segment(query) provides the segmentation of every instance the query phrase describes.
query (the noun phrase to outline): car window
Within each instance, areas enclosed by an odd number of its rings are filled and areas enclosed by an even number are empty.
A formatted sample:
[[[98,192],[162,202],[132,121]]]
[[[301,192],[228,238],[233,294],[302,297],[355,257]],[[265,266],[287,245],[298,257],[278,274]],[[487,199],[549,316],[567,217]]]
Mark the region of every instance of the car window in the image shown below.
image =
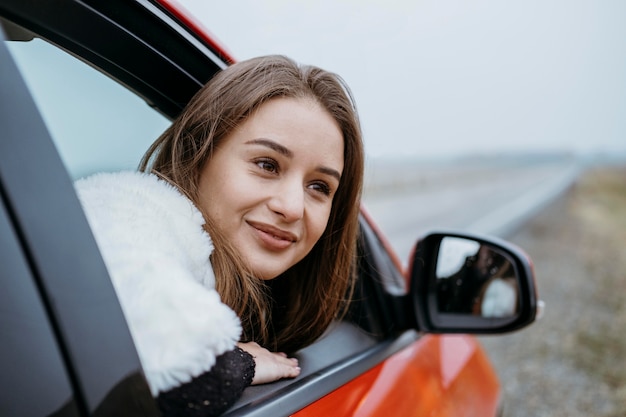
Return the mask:
[[[152,108],[142,99],[112,79],[59,48],[39,38],[7,41],[9,49],[21,72],[44,119],[62,159],[72,178],[76,179],[94,172],[127,169],[135,169],[146,149],[170,123],[168,119]],[[9,33],[9,38],[18,39]],[[23,39],[29,36],[19,36]]]
[[[67,169],[74,179],[94,172],[135,168],[146,149],[171,122],[153,109],[131,91],[63,50],[43,40],[26,36],[13,36],[9,33],[8,47],[26,82]],[[299,353],[305,370],[302,374],[308,374],[308,383],[314,377],[319,378],[317,386],[326,387],[329,379],[333,379],[335,384],[344,383],[390,353],[383,343],[392,344],[385,340],[385,323],[379,322],[377,314],[384,305],[372,291],[379,290],[377,286],[365,288],[361,294],[367,300],[361,303],[364,313],[358,318],[358,327],[348,322],[340,323],[319,342]],[[247,391],[241,402],[251,402],[250,398],[258,399],[267,395],[267,389],[276,392],[294,383],[290,379]],[[385,281],[380,278],[381,269],[377,264],[368,280]],[[320,389],[318,396],[325,395],[327,388]],[[309,402],[311,393],[307,391],[305,397]]]

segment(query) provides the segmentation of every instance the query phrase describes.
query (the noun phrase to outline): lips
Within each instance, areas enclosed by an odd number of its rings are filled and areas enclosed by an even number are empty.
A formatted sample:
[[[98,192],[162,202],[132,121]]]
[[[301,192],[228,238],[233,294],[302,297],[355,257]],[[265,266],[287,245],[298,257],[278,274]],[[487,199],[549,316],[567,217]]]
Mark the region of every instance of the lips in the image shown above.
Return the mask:
[[[267,249],[274,250],[282,250],[288,248],[293,243],[297,242],[298,239],[296,235],[288,231],[280,229],[268,224],[250,221],[246,222],[253,228],[256,236]]]

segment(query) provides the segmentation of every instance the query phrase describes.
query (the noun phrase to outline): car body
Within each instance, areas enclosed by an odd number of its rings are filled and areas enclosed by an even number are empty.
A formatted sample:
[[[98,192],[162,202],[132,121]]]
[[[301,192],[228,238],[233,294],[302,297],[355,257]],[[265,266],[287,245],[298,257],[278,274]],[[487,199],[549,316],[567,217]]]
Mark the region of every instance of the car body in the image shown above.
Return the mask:
[[[98,415],[159,415],[144,378],[137,353],[107,272],[73,188],[72,180],[94,171],[135,168],[141,153],[211,76],[234,61],[231,55],[205,30],[171,1],[73,0],[45,1],[0,0],[0,17],[6,40],[0,44],[1,91],[0,100],[0,278],[4,289],[0,294],[1,374],[0,415]],[[531,264],[523,253],[502,240],[447,232],[432,234],[419,241],[408,268],[404,268],[364,207],[361,218],[359,280],[349,316],[332,326],[323,338],[296,354],[303,369],[300,378],[247,388],[240,400],[224,415],[236,416],[399,415],[425,416],[496,415],[500,407],[500,384],[486,354],[471,333],[499,333],[518,329],[534,321],[537,301]],[[436,266],[442,240],[452,237],[481,244],[506,254],[515,265],[519,305],[515,316],[502,320],[459,314],[439,314],[433,300]],[[81,68],[77,73],[65,66],[66,59]]]

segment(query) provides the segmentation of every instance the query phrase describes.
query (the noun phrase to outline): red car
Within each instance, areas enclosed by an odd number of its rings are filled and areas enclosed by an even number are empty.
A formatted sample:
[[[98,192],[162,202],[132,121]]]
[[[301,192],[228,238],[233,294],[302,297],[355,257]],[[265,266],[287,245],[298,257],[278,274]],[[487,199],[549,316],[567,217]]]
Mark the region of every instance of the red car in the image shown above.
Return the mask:
[[[168,1],[135,0],[0,0],[0,93],[0,331],[0,416],[115,416],[158,415],[128,329],[108,275],[73,188],[72,180],[93,171],[135,168],[143,152],[205,82],[234,60],[206,31]],[[421,237],[405,271],[364,208],[361,220],[359,279],[349,316],[333,326],[322,339],[296,354],[303,370],[299,378],[248,388],[226,416],[348,416],[495,416],[500,411],[500,383],[483,349],[471,334],[500,333],[517,330],[535,321],[537,298],[531,262],[522,251],[498,239],[444,232]]]

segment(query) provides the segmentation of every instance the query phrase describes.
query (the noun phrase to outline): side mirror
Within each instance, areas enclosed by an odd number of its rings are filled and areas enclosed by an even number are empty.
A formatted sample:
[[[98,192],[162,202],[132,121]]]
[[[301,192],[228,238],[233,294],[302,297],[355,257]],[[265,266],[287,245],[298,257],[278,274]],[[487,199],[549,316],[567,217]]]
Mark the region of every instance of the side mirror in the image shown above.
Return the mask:
[[[533,322],[537,316],[538,304],[533,267],[530,259],[521,249],[500,239],[464,233],[430,233],[418,242],[410,266],[412,304],[419,330],[434,333],[469,333],[480,334],[501,333],[519,329]]]

